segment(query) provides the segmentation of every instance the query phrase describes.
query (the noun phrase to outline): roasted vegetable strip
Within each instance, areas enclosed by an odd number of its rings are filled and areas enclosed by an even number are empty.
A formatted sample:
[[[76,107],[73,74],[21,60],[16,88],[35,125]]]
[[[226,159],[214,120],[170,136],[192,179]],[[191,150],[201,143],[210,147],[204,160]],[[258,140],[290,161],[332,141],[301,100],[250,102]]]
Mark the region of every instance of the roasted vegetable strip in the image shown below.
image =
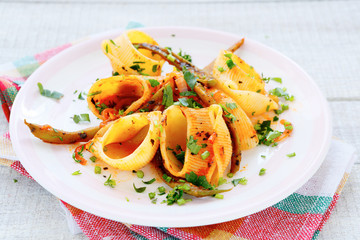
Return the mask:
[[[199,77],[198,81],[210,87],[216,85],[217,81],[216,79],[206,72],[198,68],[191,63],[174,53],[169,51],[169,50],[155,45],[144,43],[137,43],[139,44],[135,44],[138,48],[142,48],[150,50],[159,55],[170,64],[174,66],[180,70],[185,69],[189,71],[195,75]],[[167,56],[172,56],[170,57]]]
[[[167,185],[173,188],[177,186],[186,184],[190,186],[190,190],[184,190],[184,192],[188,194],[196,197],[200,197],[213,196],[213,195],[225,192],[232,190],[232,188],[228,189],[215,189],[211,190],[202,188],[203,187],[196,186],[180,178],[173,176],[163,168],[162,159],[160,152],[158,151],[153,160],[152,163],[156,171],[156,172],[160,178],[163,178],[164,174],[165,174],[171,177],[171,181],[164,181]]]
[[[40,139],[45,142],[51,143],[62,144],[68,144],[78,142],[86,142],[92,139],[99,130],[101,128],[98,126],[88,128],[78,131],[72,132],[68,132],[54,128],[49,125],[41,125],[30,123],[28,123],[25,119],[24,122],[29,128],[32,134],[36,137]]]

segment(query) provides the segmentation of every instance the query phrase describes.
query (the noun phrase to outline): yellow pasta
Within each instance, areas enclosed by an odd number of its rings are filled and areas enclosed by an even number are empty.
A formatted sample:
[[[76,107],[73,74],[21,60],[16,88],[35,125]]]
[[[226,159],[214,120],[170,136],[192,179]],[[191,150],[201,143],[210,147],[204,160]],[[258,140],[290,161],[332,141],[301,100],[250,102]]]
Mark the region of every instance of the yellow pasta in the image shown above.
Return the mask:
[[[236,90],[244,90],[265,93],[264,87],[266,86],[264,82],[256,71],[243,60],[236,55],[231,52],[225,50],[221,50],[214,64],[213,76],[219,80],[218,86],[217,87],[223,91],[228,94],[228,88]]]
[[[223,107],[226,112],[226,117],[232,122],[232,126],[240,142],[240,150],[247,150],[255,147],[258,143],[258,138],[255,130],[253,126],[251,121],[242,108],[237,105],[235,101],[220,90],[213,88],[209,89],[209,93],[214,97],[215,101]]]
[[[164,77],[151,77],[159,82],[159,85],[152,87],[147,77],[134,75],[128,76],[120,75],[122,76],[115,76],[97,81],[93,84],[89,91],[87,99],[89,109],[99,118],[103,120],[107,119],[106,113],[107,109],[112,110],[111,114],[125,115],[129,113],[137,110],[152,97],[153,93],[159,89],[160,84],[164,81]],[[124,110],[122,114],[118,114],[120,110]]]
[[[249,117],[259,115],[269,111],[278,109],[278,104],[271,98],[265,95],[258,93],[250,91],[240,90],[235,90],[229,89],[228,91],[228,95],[240,106]]]
[[[184,178],[186,173],[194,172],[200,176],[206,176],[206,179],[212,184],[218,184],[218,180],[223,174],[230,161],[232,152],[230,134],[222,117],[222,110],[220,106],[216,105],[208,108],[196,109],[174,106],[169,107],[164,113],[164,117],[162,121],[163,129],[161,133],[160,148],[164,162],[164,166],[172,175]],[[183,153],[183,160],[178,156]]]
[[[151,44],[158,45],[155,40],[145,33],[137,30],[129,30],[124,33],[115,39],[111,40],[104,40],[102,43],[102,49],[104,53],[109,59],[113,69],[113,71],[119,73],[117,74],[132,75],[141,74],[153,76],[157,76],[161,74],[161,69],[164,62],[159,55],[153,55],[149,50],[141,49],[139,50],[134,47],[133,43],[147,43]]]
[[[158,136],[160,131],[158,126],[162,112],[156,111],[153,112],[129,115],[121,118],[109,124],[96,134],[90,145],[89,143],[89,151],[93,153],[97,158],[105,162],[111,166],[123,170],[136,170],[142,168],[152,160],[158,148],[159,142]]]

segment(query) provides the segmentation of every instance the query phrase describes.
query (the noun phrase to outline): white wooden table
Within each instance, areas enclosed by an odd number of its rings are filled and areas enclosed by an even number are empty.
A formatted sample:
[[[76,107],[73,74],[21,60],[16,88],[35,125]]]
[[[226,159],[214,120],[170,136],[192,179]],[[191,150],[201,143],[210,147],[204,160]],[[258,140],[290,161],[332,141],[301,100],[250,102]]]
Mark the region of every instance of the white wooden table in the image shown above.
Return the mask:
[[[360,1],[309,1],[273,0],[241,1],[229,0],[225,2],[212,0],[174,1],[170,4],[165,0],[146,1],[148,0],[123,1],[107,0],[102,2],[93,0],[77,0],[73,1],[63,0],[2,0],[0,4],[0,64],[15,60],[26,55],[31,55],[91,34],[125,26],[131,20],[140,22],[148,26],[176,25],[204,27],[230,32],[252,38],[278,50],[296,61],[312,76],[328,99],[333,115],[333,135],[356,146],[359,153],[360,147],[360,82],[359,78],[360,58]],[[7,167],[0,167],[0,239],[87,239],[83,234],[73,236],[69,233],[63,213],[56,198],[35,182],[24,177]],[[333,214],[320,235],[320,239],[360,239],[360,162],[358,158]],[[0,113],[0,127],[6,124],[4,116]],[[14,183],[13,178],[19,181]]]

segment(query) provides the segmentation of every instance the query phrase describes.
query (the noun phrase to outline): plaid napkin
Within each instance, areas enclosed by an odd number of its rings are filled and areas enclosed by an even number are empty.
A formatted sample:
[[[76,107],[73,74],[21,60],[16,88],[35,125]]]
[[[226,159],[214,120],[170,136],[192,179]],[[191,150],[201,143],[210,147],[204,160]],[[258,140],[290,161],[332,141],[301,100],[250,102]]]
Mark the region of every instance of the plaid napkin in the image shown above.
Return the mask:
[[[338,140],[333,140],[328,154],[323,164],[317,172],[304,186],[282,201],[260,212],[228,222],[200,227],[178,228],[159,228],[142,226],[118,222],[99,217],[76,208],[62,201],[69,213],[84,233],[91,239],[157,239],[161,240],[178,239],[316,239],[335,206],[344,185],[348,177],[355,158],[355,149],[351,146]],[[75,43],[64,45],[36,55],[23,58],[11,63],[0,65],[0,102],[5,116],[8,120],[14,98],[24,82],[39,66],[53,56]],[[31,178],[18,160],[12,148],[7,124],[1,124],[0,132],[5,132],[0,138],[0,164],[9,166],[27,177]]]

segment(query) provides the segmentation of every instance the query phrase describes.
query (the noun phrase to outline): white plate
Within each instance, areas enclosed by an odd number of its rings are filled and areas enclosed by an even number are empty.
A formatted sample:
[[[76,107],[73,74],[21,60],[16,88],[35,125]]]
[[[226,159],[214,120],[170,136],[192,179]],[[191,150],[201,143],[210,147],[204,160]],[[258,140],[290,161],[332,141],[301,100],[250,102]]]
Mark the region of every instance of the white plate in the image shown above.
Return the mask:
[[[75,124],[70,117],[76,114],[89,112],[85,101],[78,100],[74,90],[86,91],[96,79],[111,75],[111,69],[108,59],[101,53],[100,44],[103,39],[110,39],[120,35],[121,30],[97,35],[85,42],[74,46],[55,56],[38,69],[26,82],[17,96],[11,113],[10,130],[12,142],[18,157],[23,165],[36,181],[54,195],[76,207],[102,217],[129,223],[152,226],[175,227],[197,226],[217,223],[231,220],[251,214],[266,208],[280,201],[301,187],[316,171],[324,159],[328,149],[331,135],[331,122],[327,102],[312,79],[295,63],[280,53],[250,39],[246,39],[245,44],[236,53],[265,76],[278,77],[283,78],[283,85],[297,98],[290,106],[290,110],[281,116],[293,123],[295,129],[291,137],[274,148],[260,146],[252,150],[243,152],[241,167],[246,167],[244,171],[239,172],[235,177],[246,177],[249,183],[245,186],[241,185],[224,194],[224,199],[207,198],[195,199],[184,206],[160,204],[161,198],[156,205],[151,203],[147,193],[164,184],[160,180],[153,184],[147,186],[145,193],[136,193],[132,186],[133,182],[139,187],[144,185],[132,172],[112,172],[118,181],[115,189],[104,186],[105,179],[109,174],[109,169],[99,176],[93,173],[94,164],[90,163],[86,166],[75,163],[71,157],[73,146],[52,145],[44,143],[33,136],[23,122],[25,118],[31,122],[43,124],[48,123],[54,127],[66,130],[75,130],[98,124],[98,120],[91,114],[91,124]],[[192,55],[194,64],[202,68],[216,57],[218,53],[241,38],[232,34],[196,28],[163,27],[141,29],[156,39],[161,46],[171,46],[175,50],[180,48]],[[64,98],[58,101],[40,96],[37,86],[38,81],[46,88],[64,93]],[[145,179],[149,180],[153,177],[151,168],[147,167],[145,171]],[[262,167],[267,169],[265,176],[257,175]],[[70,174],[79,169],[83,174],[76,176]],[[285,155],[296,151],[296,157],[290,158]]]

